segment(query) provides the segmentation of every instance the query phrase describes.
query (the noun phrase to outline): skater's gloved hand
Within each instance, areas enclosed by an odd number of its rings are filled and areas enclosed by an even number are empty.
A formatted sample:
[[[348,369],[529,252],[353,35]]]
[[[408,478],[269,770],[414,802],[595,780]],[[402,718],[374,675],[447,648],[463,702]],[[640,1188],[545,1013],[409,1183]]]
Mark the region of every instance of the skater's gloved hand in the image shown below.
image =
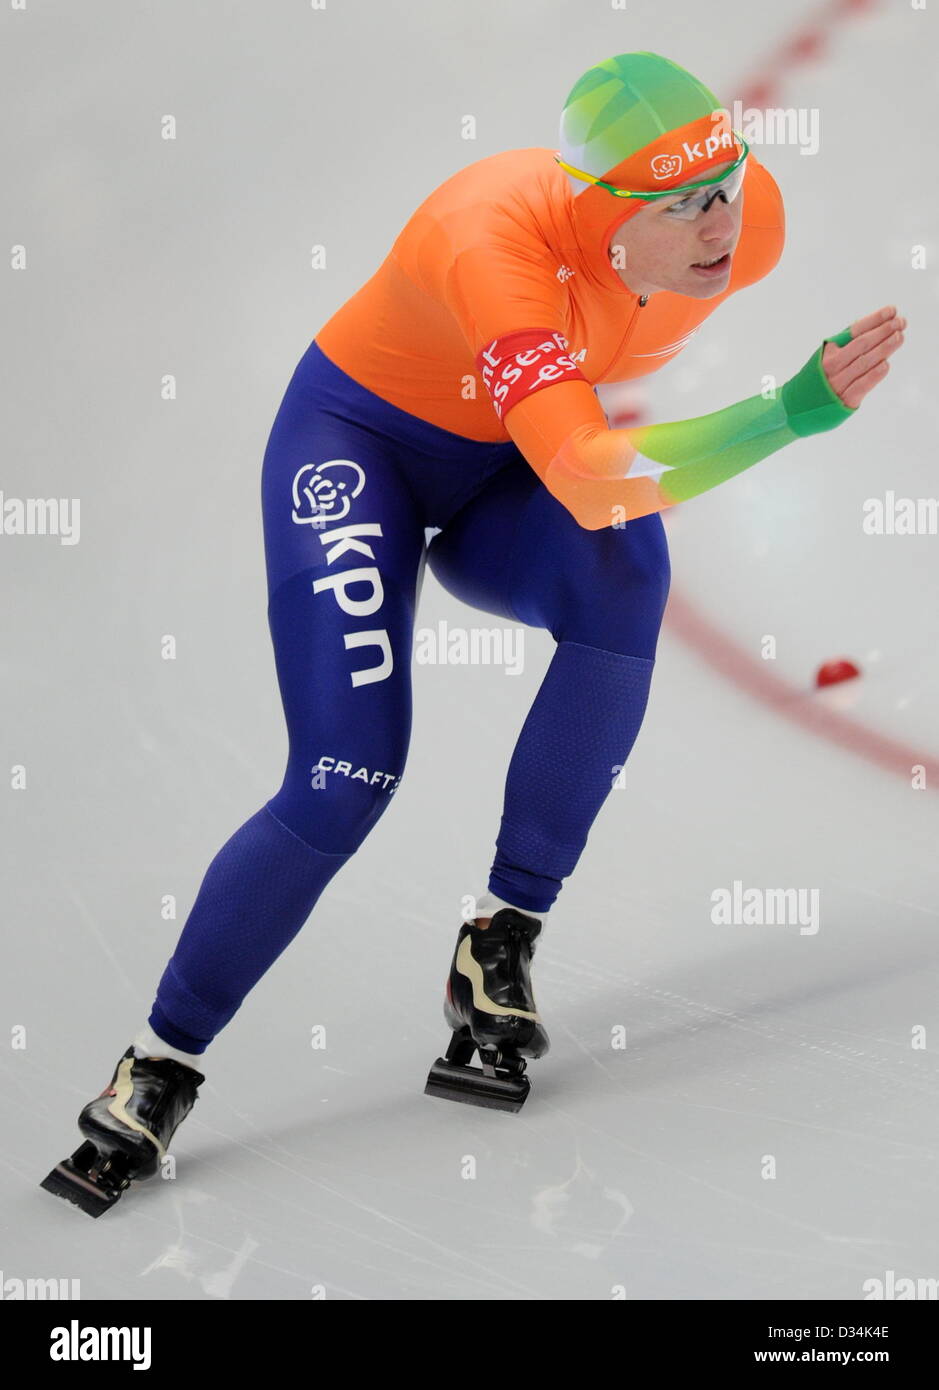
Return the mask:
[[[889,369],[888,357],[902,344],[907,320],[898,315],[895,306],[885,306],[824,341],[808,363],[783,386],[782,397],[789,424],[795,433],[802,435],[818,433],[835,427],[855,411],[864,397],[886,376]]]

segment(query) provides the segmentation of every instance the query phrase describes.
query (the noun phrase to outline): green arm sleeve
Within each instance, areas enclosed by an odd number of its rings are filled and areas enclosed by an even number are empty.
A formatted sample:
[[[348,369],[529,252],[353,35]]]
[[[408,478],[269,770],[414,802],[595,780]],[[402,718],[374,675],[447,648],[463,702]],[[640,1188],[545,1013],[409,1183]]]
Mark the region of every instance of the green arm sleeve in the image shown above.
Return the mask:
[[[801,370],[768,399],[759,394],[711,414],[684,421],[636,428],[626,432],[642,459],[654,465],[650,468],[634,463],[627,476],[656,476],[664,506],[696,496],[737,474],[796,439],[835,428],[857,411],[844,405],[829,384],[821,366],[822,353],[829,340],[841,346],[851,340],[850,328],[825,340]]]

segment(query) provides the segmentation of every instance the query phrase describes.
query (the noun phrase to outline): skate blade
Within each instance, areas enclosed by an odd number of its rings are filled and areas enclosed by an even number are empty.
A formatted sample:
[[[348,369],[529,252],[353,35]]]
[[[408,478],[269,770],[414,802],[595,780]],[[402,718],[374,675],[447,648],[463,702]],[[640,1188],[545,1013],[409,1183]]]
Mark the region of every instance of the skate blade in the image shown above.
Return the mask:
[[[492,1076],[484,1073],[482,1069],[463,1064],[455,1065],[439,1057],[430,1069],[425,1087],[425,1094],[464,1103],[517,1113],[522,1107],[530,1091],[530,1083],[527,1076]]]
[[[57,1165],[40,1184],[41,1188],[72,1203],[91,1216],[96,1218],[116,1204],[130,1180],[113,1176],[108,1179],[92,1177],[89,1170],[99,1154],[90,1140]]]

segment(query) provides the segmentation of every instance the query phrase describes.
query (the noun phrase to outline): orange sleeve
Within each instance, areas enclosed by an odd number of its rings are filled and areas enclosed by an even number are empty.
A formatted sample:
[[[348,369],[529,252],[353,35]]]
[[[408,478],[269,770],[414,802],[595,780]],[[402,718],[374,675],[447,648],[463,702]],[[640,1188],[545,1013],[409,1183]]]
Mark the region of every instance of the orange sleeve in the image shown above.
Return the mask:
[[[664,503],[657,483],[658,469],[647,478],[632,472],[624,491],[624,478],[642,463],[626,429],[610,429],[601,405],[587,381],[558,382],[552,390],[539,392],[513,405],[504,423],[509,435],[550,493],[558,499],[585,529],[599,529],[609,525],[626,498],[630,515],[637,516],[662,509]]]

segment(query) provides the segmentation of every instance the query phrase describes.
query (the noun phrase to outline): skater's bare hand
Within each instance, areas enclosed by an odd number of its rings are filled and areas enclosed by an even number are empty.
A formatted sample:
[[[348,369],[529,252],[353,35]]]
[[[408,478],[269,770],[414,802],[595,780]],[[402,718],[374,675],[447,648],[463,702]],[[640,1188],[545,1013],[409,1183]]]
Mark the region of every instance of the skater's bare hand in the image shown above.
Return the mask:
[[[852,341],[841,348],[834,343],[827,343],[822,356],[821,365],[829,383],[844,405],[855,409],[867,394],[886,376],[889,370],[888,357],[903,344],[907,320],[899,316],[895,306],[886,306],[851,324]]]

